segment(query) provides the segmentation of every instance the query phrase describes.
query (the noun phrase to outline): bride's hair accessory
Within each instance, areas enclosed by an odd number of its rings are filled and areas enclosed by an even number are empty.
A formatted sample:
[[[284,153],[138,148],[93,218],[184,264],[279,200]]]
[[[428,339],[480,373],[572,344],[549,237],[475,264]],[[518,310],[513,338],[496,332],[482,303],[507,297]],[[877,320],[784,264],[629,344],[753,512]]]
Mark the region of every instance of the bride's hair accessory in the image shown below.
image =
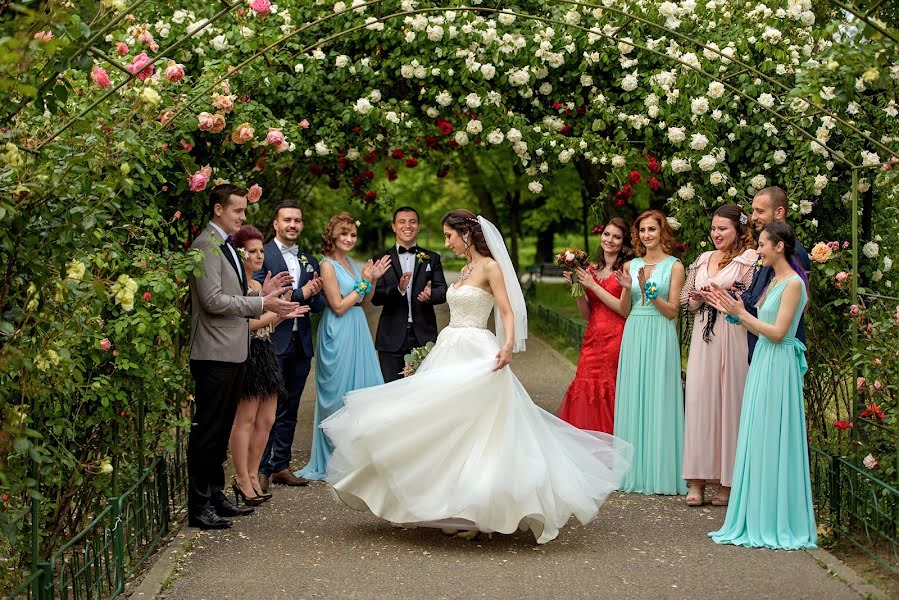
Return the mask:
[[[371,290],[372,285],[370,281],[365,279],[362,279],[355,282],[353,290],[360,295],[363,296]]]
[[[748,218],[746,214],[745,213],[741,213],[739,218],[740,224],[744,226],[748,224]]]

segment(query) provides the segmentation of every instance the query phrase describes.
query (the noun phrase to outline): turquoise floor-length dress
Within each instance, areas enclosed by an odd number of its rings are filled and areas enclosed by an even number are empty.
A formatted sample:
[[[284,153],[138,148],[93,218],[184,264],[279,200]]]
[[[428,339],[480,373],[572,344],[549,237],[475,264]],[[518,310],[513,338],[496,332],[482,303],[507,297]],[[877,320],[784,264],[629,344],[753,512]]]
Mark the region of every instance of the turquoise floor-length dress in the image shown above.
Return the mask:
[[[296,476],[312,480],[323,480],[327,475],[326,466],[334,448],[319,426],[320,422],[344,406],[344,396],[351,391],[384,384],[372,338],[363,308],[357,305],[352,307],[342,315],[335,314],[328,305],[325,309],[317,331],[315,377],[317,398],[314,415],[313,438],[310,460],[306,466],[295,472]],[[349,260],[354,272],[349,272],[342,264],[324,256],[322,262],[333,264],[342,298],[351,293],[357,280],[361,279],[361,275],[354,262]]]
[[[808,297],[803,284],[801,300],[785,337],[778,344],[761,335],[756,345],[745,386],[737,445],[733,484],[725,520],[721,529],[708,535],[717,543],[791,550],[816,547],[817,534],[812,502],[803,391],[803,376],[807,369],[804,344],[794,337]],[[794,275],[770,289],[758,312],[758,318],[765,323],[774,324],[779,311],[783,292],[788,282],[799,277]]]
[[[661,314],[648,298],[644,300],[636,273],[647,264],[639,257],[631,261],[630,272],[633,281],[631,291],[632,307],[625,324],[621,345],[616,391],[614,427],[615,435],[633,445],[633,461],[620,490],[625,492],[648,494],[682,495],[688,490],[682,476],[684,413],[680,351],[675,322]],[[659,297],[668,300],[672,267],[679,260],[675,257],[669,257],[657,263],[648,279],[656,284]]]

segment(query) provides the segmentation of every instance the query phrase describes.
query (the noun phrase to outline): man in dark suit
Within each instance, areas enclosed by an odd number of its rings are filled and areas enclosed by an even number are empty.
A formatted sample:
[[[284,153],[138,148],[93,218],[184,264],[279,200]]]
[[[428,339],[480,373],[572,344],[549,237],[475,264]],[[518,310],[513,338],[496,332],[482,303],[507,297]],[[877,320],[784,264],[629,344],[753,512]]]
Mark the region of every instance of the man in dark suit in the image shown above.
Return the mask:
[[[420,227],[419,215],[414,208],[403,206],[394,211],[392,226],[396,239],[394,246],[377,256],[376,260],[387,254],[391,257],[392,267],[378,280],[371,303],[383,307],[376,332],[375,346],[378,351],[381,370],[385,383],[399,379],[405,365],[404,356],[412,349],[436,340],[438,332],[433,306],[445,303],[447,286],[439,254],[419,247],[416,242]]]
[[[278,398],[275,418],[259,469],[259,479],[263,492],[267,492],[270,483],[293,486],[308,485],[308,480],[294,476],[289,467],[300,399],[310,369],[313,352],[311,323],[309,318],[296,318],[283,321],[277,326],[271,336],[277,361],[285,382],[286,396]],[[318,262],[312,254],[299,248],[298,242],[304,226],[302,211],[294,200],[285,200],[276,207],[273,223],[276,237],[264,245],[264,267],[254,275],[254,279],[261,282],[267,273],[289,273],[293,280],[291,301],[308,305],[312,312],[321,312],[325,306]]]
[[[753,210],[751,218],[758,236],[767,224],[775,221],[785,222],[788,206],[788,200],[786,192],[782,188],[775,186],[771,186],[758,191],[753,198],[752,205]],[[757,306],[766,289],[774,275],[773,268],[756,266],[750,286],[743,292],[742,299],[747,310],[752,315],[757,317]],[[811,270],[810,261],[806,250],[797,238],[795,246],[795,257],[808,278]],[[748,331],[748,356],[750,363],[758,337],[754,334]],[[804,344],[806,340],[804,318],[801,316],[795,336]]]
[[[245,219],[247,190],[230,184],[216,186],[211,192],[209,204],[210,222],[190,247],[203,253],[202,275],[190,277],[191,321],[190,370],[195,381],[194,410],[187,451],[188,477],[188,525],[205,529],[222,529],[230,527],[232,522],[225,517],[249,514],[254,509],[235,507],[222,493],[225,477],[223,466],[245,372],[245,365],[249,352],[249,318],[257,318],[267,310],[285,316],[296,311],[298,304],[280,298],[284,288],[291,285],[289,274],[263,278],[263,293],[249,292],[242,264],[229,238],[239,231]]]

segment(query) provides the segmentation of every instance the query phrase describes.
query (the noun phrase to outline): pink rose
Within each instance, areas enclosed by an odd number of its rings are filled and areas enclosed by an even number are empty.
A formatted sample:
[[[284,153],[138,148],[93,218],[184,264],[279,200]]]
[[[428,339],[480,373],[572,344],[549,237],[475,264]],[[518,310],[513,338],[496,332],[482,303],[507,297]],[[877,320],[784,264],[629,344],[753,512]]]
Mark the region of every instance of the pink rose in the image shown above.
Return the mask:
[[[247,196],[248,202],[253,204],[257,203],[260,199],[263,192],[263,188],[257,184],[254,184],[249,188]]]
[[[175,62],[170,59],[165,71],[165,75],[168,81],[174,83],[181,80],[184,76],[184,65]]]
[[[837,273],[835,277],[836,281],[841,282],[845,281],[849,276],[850,275],[846,272],[842,271]]]
[[[143,295],[144,300],[146,301],[150,301],[152,297],[151,293],[149,292],[145,292]]]
[[[179,210],[175,212],[173,216],[173,220],[179,220],[182,214],[180,210]]]
[[[211,168],[207,165],[189,177],[189,190],[196,192],[205,190],[212,173]]]
[[[148,78],[153,75],[154,69],[151,58],[144,52],[134,57],[129,65],[125,68],[138,79],[144,81]]]
[[[91,79],[98,87],[103,88],[107,88],[111,86],[111,81],[106,71],[102,67],[98,66],[94,66],[91,73]]]
[[[872,469],[878,466],[879,462],[873,455],[869,453],[868,455],[864,457],[863,462],[864,466],[869,469]]]
[[[34,39],[45,43],[50,41],[53,37],[52,31],[40,31],[34,34]]]
[[[107,338],[102,338],[99,343],[100,347],[101,350],[106,351],[111,350],[109,349],[113,346],[112,345],[111,341]]]
[[[201,112],[198,116],[198,128],[202,131],[209,131],[213,125],[214,117],[211,113],[205,112]]]
[[[304,129],[308,129],[310,126],[310,124],[308,120],[304,118],[304,119],[300,121],[299,126]]]
[[[224,115],[220,113],[216,113],[213,117],[213,122],[212,126],[209,131],[213,133],[219,133],[225,128],[226,122]]]
[[[875,390],[880,391],[883,389],[883,385],[880,380],[875,380],[873,386]]]
[[[266,144],[277,147],[285,143],[286,139],[282,131],[274,128],[270,128],[266,137]]]
[[[249,8],[259,15],[263,16],[271,14],[271,4],[270,0],[253,0]]]
[[[144,29],[138,34],[137,38],[142,44],[148,46],[152,51],[156,52],[158,49],[158,45],[152,35],[148,30]]]
[[[879,367],[881,364],[881,359],[875,357],[872,361],[872,364]]]
[[[860,311],[860,309],[858,305],[853,304],[850,308],[850,311],[849,311],[851,315],[857,315]]]
[[[212,102],[213,106],[224,113],[230,113],[233,109],[233,103],[236,96],[230,95],[226,95],[215,93],[212,97]]]
[[[254,128],[249,123],[245,122],[237,126],[232,132],[231,137],[231,141],[236,144],[242,144],[252,140],[255,132]]]
[[[128,45],[124,42],[118,42],[116,45],[116,53],[119,57],[123,57],[127,55],[130,50]]]

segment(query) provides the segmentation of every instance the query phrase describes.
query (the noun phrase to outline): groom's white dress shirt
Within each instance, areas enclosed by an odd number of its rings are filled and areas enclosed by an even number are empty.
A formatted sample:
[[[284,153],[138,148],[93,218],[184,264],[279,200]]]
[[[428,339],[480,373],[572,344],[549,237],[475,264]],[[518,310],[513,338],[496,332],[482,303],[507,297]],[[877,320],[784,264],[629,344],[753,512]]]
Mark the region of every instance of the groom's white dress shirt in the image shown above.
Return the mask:
[[[414,253],[407,252],[405,253],[398,253],[401,268],[401,272],[414,272],[416,256]],[[412,280],[411,277],[405,290],[400,290],[406,295],[408,304],[408,322],[411,323],[413,321],[412,316]],[[397,243],[396,247],[398,252],[401,246]]]
[[[281,252],[283,258],[288,268],[289,273],[293,279],[292,286],[295,291],[299,287],[300,273],[301,268],[298,256],[289,249],[297,247],[295,246],[287,246],[275,238],[275,243]],[[293,327],[293,331],[298,331],[298,324],[296,319],[294,319]]]
[[[245,275],[244,273],[243,264],[233,246],[227,243],[229,236],[218,226],[213,222],[210,221],[210,225],[212,226],[225,242],[225,246],[229,250],[234,262],[237,266],[237,272],[239,281],[243,284]]]

